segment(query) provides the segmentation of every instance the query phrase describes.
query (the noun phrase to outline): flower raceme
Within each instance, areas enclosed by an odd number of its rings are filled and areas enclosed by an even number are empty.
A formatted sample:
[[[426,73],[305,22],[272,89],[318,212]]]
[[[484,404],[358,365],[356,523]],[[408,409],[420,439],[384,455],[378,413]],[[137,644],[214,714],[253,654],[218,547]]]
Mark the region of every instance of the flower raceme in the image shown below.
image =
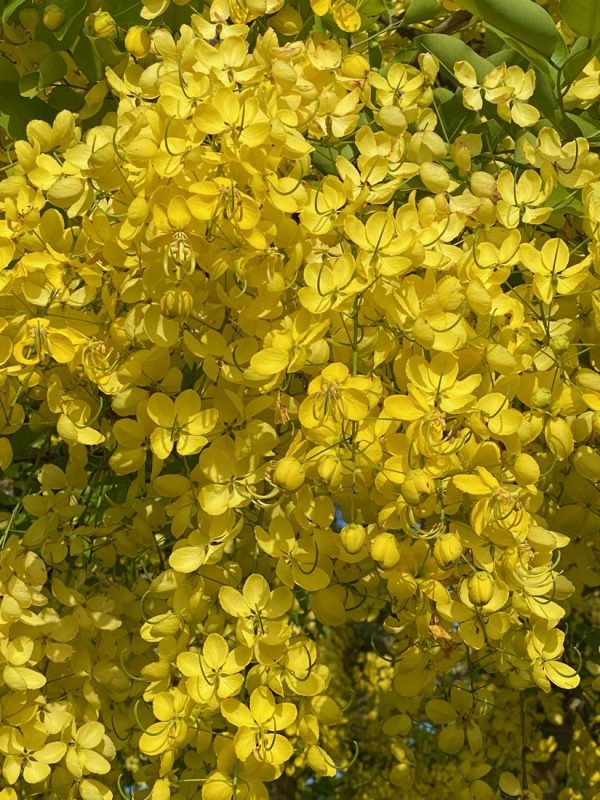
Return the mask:
[[[485,76],[463,59],[453,69],[462,89],[449,98],[450,69],[428,52],[418,55],[405,35],[417,23],[380,26],[385,10],[374,2],[311,2],[297,5],[265,0],[217,0],[200,13],[178,0],[144,0],[140,24],[127,30],[124,59],[115,59],[78,113],[61,110],[52,122],[30,121],[25,139],[12,143],[0,187],[0,465],[6,474],[0,487],[0,627],[2,800],[33,795],[107,800],[125,785],[148,787],[150,800],[265,800],[274,781],[290,794],[332,777],[332,793],[370,800],[424,796],[467,798],[530,794],[553,745],[533,713],[522,722],[514,706],[557,721],[563,712],[552,687],[577,688],[576,658],[592,619],[584,601],[596,592],[600,391],[598,375],[600,212],[600,161],[594,142],[539,117],[533,98],[539,70],[492,63]],[[563,93],[566,120],[592,107],[599,64],[593,59]],[[90,10],[95,43],[110,49],[121,18]],[[586,707],[599,671],[588,646],[579,709]],[[62,42],[64,21],[48,17],[47,33]],[[110,108],[99,113],[94,94],[110,89]],[[584,727],[579,721],[572,752],[583,753]],[[172,32],[154,20],[180,19],[189,20]],[[469,42],[479,24],[471,21],[460,34]]]

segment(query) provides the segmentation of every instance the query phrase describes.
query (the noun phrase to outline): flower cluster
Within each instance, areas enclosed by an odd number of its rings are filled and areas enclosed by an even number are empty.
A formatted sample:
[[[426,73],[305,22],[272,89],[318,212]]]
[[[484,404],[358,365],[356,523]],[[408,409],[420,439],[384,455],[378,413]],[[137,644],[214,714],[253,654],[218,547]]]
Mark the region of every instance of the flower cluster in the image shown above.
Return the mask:
[[[534,107],[535,71],[502,64],[480,80],[465,61],[454,68],[463,90],[459,112],[477,121],[449,127],[438,58],[428,52],[378,68],[370,63],[360,34],[354,43],[320,30],[296,39],[280,2],[218,2],[176,31],[154,29],[149,52],[130,37],[130,59],[105,73],[116,108],[90,127],[71,110],[27,124],[27,139],[16,141],[0,187],[0,453],[6,503],[0,512],[1,800],[32,797],[102,800],[140,788],[152,800],[266,800],[269,784],[295,776],[363,775],[353,796],[369,790],[363,774],[383,769],[380,797],[424,795],[442,783],[453,798],[539,797],[553,743],[532,720],[557,692],[578,688],[576,648],[564,653],[566,613],[585,614],[585,596],[597,583],[600,454],[600,157],[583,135],[563,136]],[[367,699],[365,740],[380,727],[391,746],[381,761],[353,759],[348,680],[334,639],[345,632],[362,653],[347,672]],[[359,29],[360,4],[311,2],[315,15],[329,14],[349,33]],[[593,746],[584,723],[572,722],[581,754]],[[169,2],[144,2],[145,20],[165,13]],[[491,107],[511,127],[514,137],[484,119]],[[582,77],[564,98],[572,108],[580,101]],[[430,754],[426,771],[412,752],[416,741]],[[448,755],[458,761],[450,782],[441,773]],[[598,668],[589,658],[585,686],[596,685]],[[521,736],[522,753],[505,744]],[[367,671],[372,694],[359,682]]]

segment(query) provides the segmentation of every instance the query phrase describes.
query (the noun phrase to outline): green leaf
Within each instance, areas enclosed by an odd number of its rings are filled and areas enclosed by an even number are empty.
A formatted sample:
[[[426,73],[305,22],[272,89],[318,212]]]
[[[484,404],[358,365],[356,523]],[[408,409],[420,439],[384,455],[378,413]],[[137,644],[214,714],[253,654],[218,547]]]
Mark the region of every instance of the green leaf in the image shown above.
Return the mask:
[[[470,0],[466,2],[460,0],[460,5],[471,11],[475,10],[486,26],[491,25],[501,34],[506,35],[539,53],[550,56],[555,48],[559,35],[552,17],[540,6],[531,0]]]
[[[112,67],[118,63],[124,58],[126,54],[120,51],[113,41],[111,39],[99,37],[92,39],[93,44],[99,57],[104,65]]]
[[[78,111],[85,105],[85,97],[71,88],[66,86],[56,86],[50,93],[47,99],[49,106],[57,110],[61,110],[65,109],[74,112]]]
[[[508,48],[504,47],[501,51],[495,52],[487,58],[496,66],[503,64],[510,66],[517,65],[527,69],[529,65],[526,59],[518,51],[513,48]]]
[[[462,40],[443,34],[425,34],[415,38],[415,42],[422,51],[428,52],[436,56],[449,76],[455,81],[453,69],[456,62],[462,60],[467,61],[474,68],[478,82],[482,82],[484,77],[494,68],[494,64],[487,59],[480,56]]]
[[[322,145],[316,146],[311,156],[312,163],[321,173],[326,174],[337,175],[336,159],[340,154],[352,161],[355,154],[350,144],[344,144],[341,148],[332,146]]]
[[[122,0],[103,0],[102,7],[105,11],[109,12],[120,27],[127,27],[144,22],[146,25],[146,21],[140,18],[141,3],[137,0],[126,2]]]
[[[557,186],[552,192],[547,200],[547,204],[557,210],[577,216],[583,216],[583,206],[579,191],[574,191],[563,186]]]
[[[94,38],[82,35],[73,49],[73,57],[78,67],[89,80],[95,82],[100,81],[104,76],[104,72],[105,68],[102,59],[95,46]]]
[[[2,22],[8,21],[15,12],[23,5],[28,1],[26,0],[10,0],[3,9],[1,18]]]
[[[600,33],[600,3],[596,0],[561,0],[560,7],[561,16],[565,19],[571,29],[577,34],[591,38]]]
[[[563,86],[569,86],[588,64],[597,54],[600,49],[600,34],[598,34],[590,41],[584,36],[579,37],[573,45],[571,49],[569,57],[562,66],[562,70]]]
[[[523,42],[497,29],[486,23],[486,25],[502,37],[507,45],[520,53],[537,68],[541,75],[553,86],[555,86],[557,70],[550,62],[546,56]]]
[[[412,0],[403,18],[403,24],[409,25],[433,19],[440,15],[444,10],[439,0]]]
[[[440,123],[440,128],[439,132],[442,137],[451,141],[466,127],[477,119],[477,114],[471,110],[464,107],[462,99],[463,89],[461,87],[454,93],[447,92],[449,96],[435,95],[436,105],[436,109]]]
[[[9,81],[18,81],[19,77],[19,74],[12,62],[4,56],[0,56],[0,82]]]
[[[524,153],[524,144],[527,143],[535,147],[537,144],[536,136],[530,131],[526,131],[518,137],[515,141],[514,157],[516,161],[525,164],[529,163],[527,158]]]
[[[51,122],[55,115],[55,111],[43,101],[36,97],[31,99],[21,96],[18,82],[0,80],[0,126],[14,139],[20,139],[25,138],[27,124],[34,119],[40,119]]]
[[[37,95],[40,90],[54,83],[66,75],[67,68],[66,63],[62,57],[56,52],[49,52],[42,60],[39,65],[37,72],[30,73],[22,77],[19,81],[19,88],[20,92],[23,96],[30,97]]]
[[[582,135],[588,139],[594,139],[598,140],[600,136],[600,129],[597,124],[583,117],[567,112],[566,116],[571,124],[574,132],[574,136]]]

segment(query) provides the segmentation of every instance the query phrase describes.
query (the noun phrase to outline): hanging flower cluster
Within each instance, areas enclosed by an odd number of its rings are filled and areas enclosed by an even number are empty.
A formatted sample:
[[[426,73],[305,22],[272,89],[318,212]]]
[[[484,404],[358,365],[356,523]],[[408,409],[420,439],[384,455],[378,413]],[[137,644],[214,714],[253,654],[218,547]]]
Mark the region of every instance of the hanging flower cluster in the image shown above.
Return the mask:
[[[473,124],[448,129],[440,106],[439,59],[426,51],[414,62],[371,67],[365,50],[323,31],[290,39],[277,16],[257,34],[249,22],[283,5],[262,2],[241,10],[218,3],[175,33],[161,27],[152,33],[150,55],[130,39],[128,64],[106,72],[118,108],[87,130],[72,111],[29,123],[0,184],[0,453],[7,510],[0,512],[1,800],[33,797],[99,800],[139,793],[150,800],[266,800],[270,785],[297,776],[357,775],[356,797],[373,797],[373,769],[351,742],[352,693],[376,698],[366,735],[381,761],[379,798],[422,795],[443,784],[449,798],[542,797],[532,764],[551,759],[552,746],[532,721],[538,697],[579,687],[576,652],[564,653],[564,618],[596,585],[600,470],[600,158],[583,135],[566,136],[542,121],[534,103],[535,71],[502,64],[481,78],[462,60],[453,69],[463,89],[460,113],[483,119],[489,110],[523,130],[519,138]],[[312,9],[352,33],[359,4],[311,2]],[[585,76],[572,84],[564,104],[591,103]],[[409,744],[421,740],[432,759],[423,771]],[[10,495],[24,459],[29,472],[21,497]],[[146,20],[165,12],[163,0],[143,5]],[[341,653],[361,652],[345,675]],[[448,755],[459,764],[450,781],[443,776]],[[586,727],[578,723],[584,761]],[[600,670],[589,662],[590,686]]]

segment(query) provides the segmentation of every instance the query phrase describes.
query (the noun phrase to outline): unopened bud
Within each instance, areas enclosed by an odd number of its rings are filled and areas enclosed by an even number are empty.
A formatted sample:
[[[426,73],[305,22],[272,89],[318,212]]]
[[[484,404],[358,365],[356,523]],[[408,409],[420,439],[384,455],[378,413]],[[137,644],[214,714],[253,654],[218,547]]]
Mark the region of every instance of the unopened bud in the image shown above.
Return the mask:
[[[296,9],[289,7],[285,7],[268,20],[276,32],[284,36],[292,36],[296,35],[302,30],[303,22],[302,18]]]
[[[487,604],[491,599],[494,593],[494,582],[492,577],[486,571],[479,571],[470,576],[467,582],[469,600],[475,605],[480,606]]]
[[[520,453],[515,459],[513,466],[513,472],[518,482],[522,484],[535,484],[540,476],[540,468],[536,460],[531,455],[524,453]]]
[[[600,455],[596,450],[589,446],[583,445],[578,448],[573,455],[572,461],[577,472],[585,478],[593,482],[598,482],[600,479]]]
[[[366,532],[364,527],[359,524],[348,524],[340,531],[340,541],[343,547],[349,554],[354,555],[358,553],[364,546],[366,539]]]
[[[569,338],[565,334],[561,334],[556,336],[551,337],[549,344],[550,344],[550,347],[555,354],[562,354],[566,352],[571,345]]]
[[[131,26],[127,32],[124,42],[126,50],[137,58],[142,58],[149,54],[151,42],[150,36],[146,30],[140,26]]]
[[[531,400],[533,407],[542,409],[550,407],[552,400],[552,393],[550,389],[546,388],[538,388],[532,393]]]
[[[470,189],[474,196],[481,198],[487,198],[495,201],[498,197],[496,179],[488,173],[481,171],[477,171],[472,173],[470,180]]]
[[[273,480],[278,486],[286,491],[291,492],[296,491],[304,483],[305,477],[305,473],[304,468],[298,459],[291,457],[284,457],[278,462],[273,474]]]
[[[160,304],[162,313],[169,318],[175,319],[188,317],[192,310],[193,306],[193,297],[187,290],[179,289],[168,289],[161,299]]]
[[[63,24],[65,20],[65,11],[56,4],[49,4],[43,8],[43,23],[46,28],[52,31],[59,29]]]
[[[400,559],[400,552],[397,540],[393,534],[389,533],[381,533],[372,541],[371,550],[371,555],[373,559],[381,564],[384,569],[391,569],[397,565]]]
[[[463,546],[460,537],[455,532],[449,532],[439,536],[435,543],[433,553],[435,561],[442,569],[446,569],[459,560],[463,552]]]
[[[102,11],[95,16],[93,22],[93,31],[95,35],[101,38],[108,38],[112,36],[116,33],[117,28],[115,20],[108,12]]]
[[[40,16],[38,11],[33,8],[27,8],[25,9],[21,9],[19,13],[19,21],[24,29],[30,32],[34,30],[39,22]]]
[[[556,418],[552,418],[547,421],[544,433],[549,450],[555,455],[558,460],[565,460],[572,453],[574,446],[574,442],[572,432],[569,425],[564,419]]]
[[[408,470],[403,483],[400,488],[400,492],[407,503],[415,506],[421,504],[425,498],[433,493],[434,489],[434,483],[431,477],[422,470]]]

